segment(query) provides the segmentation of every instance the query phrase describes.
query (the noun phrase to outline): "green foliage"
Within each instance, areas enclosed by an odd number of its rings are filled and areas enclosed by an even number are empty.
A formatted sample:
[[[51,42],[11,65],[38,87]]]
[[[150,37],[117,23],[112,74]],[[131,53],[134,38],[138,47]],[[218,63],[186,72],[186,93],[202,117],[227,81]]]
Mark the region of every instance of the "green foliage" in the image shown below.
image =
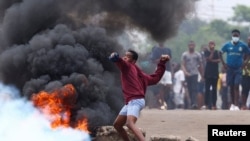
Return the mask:
[[[238,5],[232,9],[234,9],[234,16],[232,18],[233,21],[241,22],[245,21],[246,22],[250,22],[250,7],[249,7],[242,5]]]
[[[213,31],[214,32],[215,32],[220,36],[225,39],[229,39],[231,38],[231,34],[230,33],[233,28],[233,27],[226,22],[222,20],[215,20],[211,22],[209,26],[210,27],[209,29]]]
[[[181,31],[187,34],[194,34],[198,31],[200,27],[207,25],[207,23],[203,21],[199,20],[201,19],[195,18],[191,20],[187,20],[183,21],[183,22],[180,26],[179,31]]]

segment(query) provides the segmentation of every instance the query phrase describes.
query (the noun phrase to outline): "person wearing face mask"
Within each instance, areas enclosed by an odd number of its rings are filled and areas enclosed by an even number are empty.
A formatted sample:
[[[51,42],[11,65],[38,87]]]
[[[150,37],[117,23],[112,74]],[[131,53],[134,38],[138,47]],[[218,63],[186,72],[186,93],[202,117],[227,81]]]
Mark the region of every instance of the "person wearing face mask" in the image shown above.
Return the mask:
[[[227,79],[227,84],[230,88],[231,102],[230,110],[239,110],[239,85],[241,84],[242,78],[242,67],[243,69],[245,65],[244,61],[245,55],[249,56],[249,50],[247,46],[244,42],[240,41],[240,31],[237,29],[235,29],[231,31],[232,36],[232,40],[224,44],[221,49],[220,56],[221,61],[223,66],[226,70],[227,76],[226,81]],[[223,53],[226,53],[226,63],[223,58],[223,57]]]

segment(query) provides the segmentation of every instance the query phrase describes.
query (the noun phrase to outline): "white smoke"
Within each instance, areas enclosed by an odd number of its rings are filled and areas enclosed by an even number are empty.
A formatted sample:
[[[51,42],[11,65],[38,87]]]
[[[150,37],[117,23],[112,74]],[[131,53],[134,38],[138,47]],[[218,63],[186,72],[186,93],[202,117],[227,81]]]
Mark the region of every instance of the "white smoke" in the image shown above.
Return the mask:
[[[50,126],[50,122],[42,115],[39,112],[29,101],[24,99],[25,98],[20,98],[18,90],[14,87],[10,86],[6,86],[1,83],[0,84],[0,133],[1,141],[15,141],[19,140],[32,141],[90,141],[90,137],[87,133],[71,128],[62,128],[52,129]]]

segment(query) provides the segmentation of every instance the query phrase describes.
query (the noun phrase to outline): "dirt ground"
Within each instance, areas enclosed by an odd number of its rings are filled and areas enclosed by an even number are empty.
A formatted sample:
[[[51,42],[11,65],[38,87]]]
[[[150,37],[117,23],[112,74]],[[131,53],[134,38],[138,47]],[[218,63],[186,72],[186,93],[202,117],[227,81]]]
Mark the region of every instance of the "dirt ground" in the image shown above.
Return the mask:
[[[156,135],[170,135],[179,136],[181,139],[181,141],[185,141],[188,137],[192,136],[200,141],[207,141],[207,130],[209,124],[221,124],[225,125],[238,124],[250,124],[250,111],[240,111],[218,110],[170,110],[148,109],[143,109],[139,118],[137,122],[138,127],[143,128],[146,132],[146,140],[149,141],[151,136]]]

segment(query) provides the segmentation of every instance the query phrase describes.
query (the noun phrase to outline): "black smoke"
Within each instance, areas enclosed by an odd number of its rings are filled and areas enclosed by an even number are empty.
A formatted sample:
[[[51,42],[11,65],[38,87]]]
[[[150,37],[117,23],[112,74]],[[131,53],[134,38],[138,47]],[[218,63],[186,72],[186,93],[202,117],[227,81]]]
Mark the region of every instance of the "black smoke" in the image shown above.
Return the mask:
[[[123,47],[117,42],[117,37],[122,34],[128,29],[135,29],[143,31],[151,35],[152,38],[157,41],[163,41],[175,35],[180,22],[192,11],[193,5],[193,0],[92,0],[0,0],[0,67],[0,78],[4,83],[14,85],[23,93],[21,94],[29,99],[31,95],[43,90],[48,92],[61,87],[67,84],[73,84],[76,89],[77,95],[77,102],[74,111],[73,119],[88,117],[90,127],[93,127],[112,124],[116,115],[123,103],[122,93],[120,85],[119,72],[113,63],[109,62],[107,58],[111,52],[116,51],[120,53],[124,52]]]

